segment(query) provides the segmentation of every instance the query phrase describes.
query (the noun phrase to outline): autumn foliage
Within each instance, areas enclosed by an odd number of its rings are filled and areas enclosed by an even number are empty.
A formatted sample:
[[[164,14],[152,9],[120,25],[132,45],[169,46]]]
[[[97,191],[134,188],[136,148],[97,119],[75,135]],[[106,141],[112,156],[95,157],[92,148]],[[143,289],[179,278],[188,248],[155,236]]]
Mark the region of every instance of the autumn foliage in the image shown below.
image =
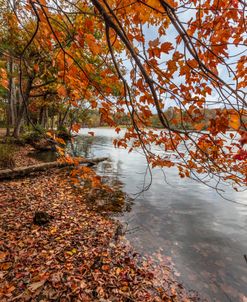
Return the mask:
[[[21,31],[21,24],[25,38],[14,59],[25,77],[20,85],[20,91],[25,90],[28,84],[27,75],[31,73],[35,75],[32,86],[36,87],[36,94],[43,94],[47,91],[57,94],[57,102],[79,108],[82,103],[99,110],[102,120],[119,131],[118,122],[111,117],[117,113],[128,113],[131,123],[123,137],[115,142],[115,146],[127,148],[142,148],[150,166],[170,167],[176,166],[181,177],[191,177],[204,182],[213,178],[233,183],[242,186],[246,185],[247,176],[246,149],[246,84],[247,80],[245,47],[246,43],[245,4],[243,0],[195,0],[186,2],[181,0],[99,0],[63,1],[59,3],[47,0],[31,0],[16,4],[15,12],[3,14],[4,18],[11,19],[10,27]],[[209,121],[206,133],[204,129],[204,114],[210,108],[214,108],[217,112]],[[163,129],[158,132],[150,127],[153,114],[157,114]],[[35,49],[37,59],[32,58],[30,68],[26,67],[31,49]],[[34,102],[30,96],[23,101],[32,107]],[[175,115],[167,116],[164,112],[170,107]],[[45,62],[45,58],[39,55],[44,52],[48,54],[49,64]],[[188,130],[187,121],[192,121],[195,129]],[[2,85],[6,84],[5,72],[2,72]],[[73,130],[79,130],[79,125],[74,122]],[[162,152],[153,152],[154,145]],[[44,86],[44,74],[48,84]],[[45,101],[49,103],[49,96]]]

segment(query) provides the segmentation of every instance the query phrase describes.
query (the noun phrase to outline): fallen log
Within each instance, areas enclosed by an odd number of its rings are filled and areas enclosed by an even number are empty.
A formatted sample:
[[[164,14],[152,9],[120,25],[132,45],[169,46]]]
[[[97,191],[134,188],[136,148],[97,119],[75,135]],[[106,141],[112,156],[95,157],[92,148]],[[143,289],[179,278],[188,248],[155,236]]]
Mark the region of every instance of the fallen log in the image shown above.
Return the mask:
[[[54,168],[58,168],[74,166],[76,164],[72,162],[60,162],[56,161],[54,162],[42,163],[34,165],[22,167],[16,167],[18,168],[0,170],[0,180],[10,179],[27,176],[28,175],[34,172],[44,171],[48,169]],[[77,159],[77,163],[82,164],[86,164],[90,166],[92,166],[100,162],[104,161],[108,159],[107,157],[104,157],[100,158],[95,158],[91,159],[81,158]]]

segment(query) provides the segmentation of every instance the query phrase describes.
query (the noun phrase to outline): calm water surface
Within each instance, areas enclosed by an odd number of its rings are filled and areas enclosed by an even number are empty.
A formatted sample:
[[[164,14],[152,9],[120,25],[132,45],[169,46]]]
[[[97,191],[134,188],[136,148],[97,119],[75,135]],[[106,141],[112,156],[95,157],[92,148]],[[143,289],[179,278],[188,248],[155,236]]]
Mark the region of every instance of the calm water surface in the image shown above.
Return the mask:
[[[195,289],[210,301],[236,301],[247,302],[247,263],[243,257],[247,252],[247,192],[238,193],[226,187],[227,195],[233,200],[246,204],[246,206],[232,203],[223,199],[213,190],[192,180],[179,178],[175,168],[165,170],[167,183],[165,182],[163,173],[158,169],[153,170],[153,182],[149,190],[136,198],[130,212],[126,214],[120,219],[128,223],[128,229],[133,231],[128,236],[133,245],[141,252],[151,253],[161,249],[163,254],[171,257],[180,280],[190,289]],[[99,172],[122,182],[124,191],[131,195],[137,193],[142,189],[147,165],[144,157],[141,151],[130,153],[124,149],[115,149],[111,142],[117,135],[112,129],[96,129],[82,129],[76,145],[77,154],[93,157],[108,156],[110,160],[100,164],[98,168]],[[88,136],[88,131],[95,131],[95,137]]]

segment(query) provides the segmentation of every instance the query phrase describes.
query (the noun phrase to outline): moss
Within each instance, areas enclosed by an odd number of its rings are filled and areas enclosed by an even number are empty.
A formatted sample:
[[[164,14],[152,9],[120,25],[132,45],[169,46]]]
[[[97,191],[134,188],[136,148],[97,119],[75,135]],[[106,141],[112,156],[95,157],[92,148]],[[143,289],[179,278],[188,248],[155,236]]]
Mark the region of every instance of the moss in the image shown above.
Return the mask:
[[[14,168],[15,166],[14,155],[17,150],[17,148],[15,145],[6,143],[7,144],[0,144],[0,168],[4,169],[7,168]]]

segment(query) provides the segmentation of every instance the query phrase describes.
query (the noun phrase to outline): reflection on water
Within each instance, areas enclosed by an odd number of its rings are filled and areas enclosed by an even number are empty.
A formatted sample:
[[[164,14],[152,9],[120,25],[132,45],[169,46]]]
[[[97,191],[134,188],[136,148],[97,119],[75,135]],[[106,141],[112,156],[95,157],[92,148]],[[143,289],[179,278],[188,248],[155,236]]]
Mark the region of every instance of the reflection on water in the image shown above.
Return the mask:
[[[146,252],[152,252],[158,249],[162,249],[164,254],[172,257],[176,269],[180,274],[180,278],[187,287],[197,290],[211,301],[246,301],[243,296],[247,296],[247,264],[243,256],[247,253],[247,207],[229,202],[223,199],[212,189],[188,179],[180,179],[175,168],[165,170],[167,182],[166,184],[163,173],[158,169],[153,170],[153,183],[149,190],[136,198],[130,213],[124,213],[122,220],[128,223],[130,229],[138,229],[138,231],[128,235],[133,244],[138,250]],[[142,152],[134,152],[129,154],[127,150],[114,148],[112,144],[112,137],[118,135],[111,129],[93,129],[96,137],[87,137],[88,128],[83,130],[75,146],[75,151],[78,155],[83,154],[89,157],[97,156],[109,156],[111,162],[101,163],[98,168],[99,174],[111,176],[115,181],[120,180],[123,184],[123,189],[129,194],[134,194],[142,189],[146,170],[146,162]],[[237,193],[229,189],[226,195],[232,199],[246,204],[247,193]]]

